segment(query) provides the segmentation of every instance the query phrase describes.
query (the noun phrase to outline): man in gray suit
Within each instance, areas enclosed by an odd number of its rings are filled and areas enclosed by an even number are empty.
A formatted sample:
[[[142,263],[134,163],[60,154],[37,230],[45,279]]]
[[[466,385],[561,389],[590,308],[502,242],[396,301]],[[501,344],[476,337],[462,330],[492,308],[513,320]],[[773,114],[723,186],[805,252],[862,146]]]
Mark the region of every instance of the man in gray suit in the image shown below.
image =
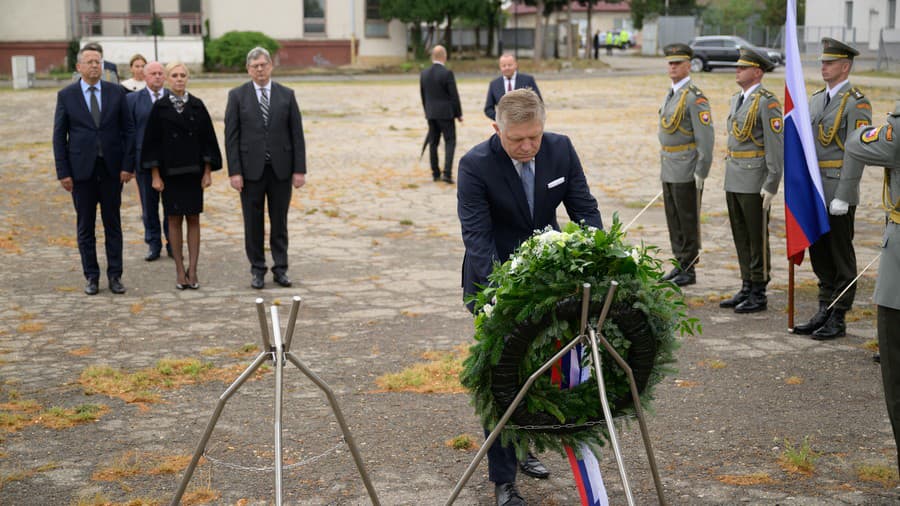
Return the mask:
[[[690,285],[696,283],[695,264],[699,258],[700,238],[699,215],[704,181],[710,170],[715,136],[709,102],[700,89],[690,81],[690,62],[694,52],[688,45],[677,43],[664,47],[668,68],[668,72],[672,85],[659,111],[660,118],[658,135],[661,146],[661,174],[665,211],[673,255],[678,265],[662,278],[681,286]]]
[[[889,415],[898,452],[898,469],[900,469],[900,290],[896,289],[900,281],[900,100],[898,100],[893,113],[888,116],[886,124],[876,127],[863,127],[854,131],[847,136],[844,171],[841,175],[841,182],[859,180],[864,164],[884,166],[884,190],[882,194],[882,204],[886,214],[886,224],[874,296],[877,307],[877,329],[884,391]],[[848,164],[848,160],[857,160],[860,164]]]
[[[726,127],[728,132],[725,181],[726,201],[733,237],[737,252],[742,280],[742,289],[731,298],[721,302],[720,307],[733,307],[736,313],[751,313],[767,310],[766,287],[770,278],[771,259],[768,236],[768,220],[769,210],[783,173],[783,118],[779,100],[761,85],[762,76],[776,66],[765,55],[754,49],[743,47],[736,72],[736,82],[743,90],[732,97]]]
[[[260,46],[249,51],[246,60],[251,82],[230,90],[225,113],[225,143],[231,187],[240,192],[244,222],[245,250],[251,265],[251,287],[258,290],[264,288],[264,276],[267,270],[264,248],[264,209],[267,202],[270,225],[270,245],[273,261],[272,270],[274,281],[284,287],[292,286],[288,274],[288,242],[287,217],[293,188],[300,188],[305,184],[306,164],[302,120],[294,91],[271,80],[273,65],[269,52]]]
[[[872,118],[871,104],[859,89],[851,86],[849,77],[854,57],[859,54],[855,49],[834,39],[824,37],[821,59],[821,74],[827,86],[812,95],[809,106],[816,152],[821,175],[825,201],[829,203],[829,217],[830,231],[809,247],[811,264],[818,279],[818,310],[808,322],[794,327],[794,334],[812,335],[813,340],[828,340],[843,336],[846,332],[845,313],[851,309],[855,295],[856,257],[853,245],[855,210],[859,200],[859,179],[851,180],[841,178],[842,170],[860,171],[850,165],[863,165],[859,161],[852,159],[844,160],[844,146],[848,134],[857,128],[871,124]],[[833,308],[828,309],[834,300]],[[845,294],[835,301],[841,293]]]

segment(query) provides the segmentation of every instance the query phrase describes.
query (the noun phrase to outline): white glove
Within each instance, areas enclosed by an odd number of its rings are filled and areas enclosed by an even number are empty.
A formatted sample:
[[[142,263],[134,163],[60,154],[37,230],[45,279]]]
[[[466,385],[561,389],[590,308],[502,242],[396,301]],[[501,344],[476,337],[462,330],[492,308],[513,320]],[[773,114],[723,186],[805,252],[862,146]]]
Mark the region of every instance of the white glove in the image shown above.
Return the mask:
[[[762,203],[762,208],[767,211],[771,208],[771,204],[775,194],[767,191],[768,190],[763,189],[760,193],[763,200]]]
[[[831,201],[829,209],[829,214],[836,216],[841,216],[847,214],[849,209],[849,203],[836,198]]]
[[[702,190],[704,186],[704,182],[705,178],[695,173],[694,176],[695,183],[697,191],[698,190]]]

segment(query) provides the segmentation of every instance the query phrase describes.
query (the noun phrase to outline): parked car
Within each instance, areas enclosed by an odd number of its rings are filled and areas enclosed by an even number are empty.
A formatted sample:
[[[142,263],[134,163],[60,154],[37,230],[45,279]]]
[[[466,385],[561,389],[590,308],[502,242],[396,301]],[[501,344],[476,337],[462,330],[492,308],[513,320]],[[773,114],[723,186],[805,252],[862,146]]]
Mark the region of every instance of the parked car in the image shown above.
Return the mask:
[[[741,47],[753,47],[768,55],[769,59],[777,65],[782,65],[784,61],[784,54],[777,49],[755,46],[741,37],[733,36],[702,36],[692,39],[689,44],[695,53],[691,63],[692,72],[708,71],[718,67],[735,67],[739,58]]]

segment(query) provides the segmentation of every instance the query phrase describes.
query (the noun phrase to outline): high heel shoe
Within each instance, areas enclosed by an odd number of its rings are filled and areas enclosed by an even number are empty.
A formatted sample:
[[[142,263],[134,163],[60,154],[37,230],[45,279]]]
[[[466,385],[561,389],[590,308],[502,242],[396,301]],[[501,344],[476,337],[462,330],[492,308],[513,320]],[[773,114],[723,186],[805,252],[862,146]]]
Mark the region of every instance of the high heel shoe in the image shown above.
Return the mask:
[[[185,290],[188,286],[189,285],[178,283],[177,284],[176,282],[175,287],[177,290]]]
[[[199,289],[199,282],[197,281],[192,282],[194,283],[188,282],[185,287],[192,289],[193,290]],[[185,275],[189,280],[192,276],[189,274]]]

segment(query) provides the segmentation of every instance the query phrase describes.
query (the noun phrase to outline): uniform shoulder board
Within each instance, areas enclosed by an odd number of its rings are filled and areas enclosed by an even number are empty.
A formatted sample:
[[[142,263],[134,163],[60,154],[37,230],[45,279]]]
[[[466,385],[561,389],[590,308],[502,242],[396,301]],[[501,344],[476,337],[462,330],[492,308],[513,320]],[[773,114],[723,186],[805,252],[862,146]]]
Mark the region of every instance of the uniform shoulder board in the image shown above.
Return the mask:
[[[689,89],[699,97],[703,97],[703,92],[695,85],[690,83],[689,88]]]
[[[768,99],[774,98],[774,96],[771,92],[766,89],[762,88],[759,88],[759,94]]]
[[[817,95],[826,91],[826,88],[821,88],[813,93],[813,96]]]
[[[856,100],[860,100],[866,97],[864,95],[858,88],[854,87],[852,87],[849,91],[849,92],[853,98],[854,97]]]

